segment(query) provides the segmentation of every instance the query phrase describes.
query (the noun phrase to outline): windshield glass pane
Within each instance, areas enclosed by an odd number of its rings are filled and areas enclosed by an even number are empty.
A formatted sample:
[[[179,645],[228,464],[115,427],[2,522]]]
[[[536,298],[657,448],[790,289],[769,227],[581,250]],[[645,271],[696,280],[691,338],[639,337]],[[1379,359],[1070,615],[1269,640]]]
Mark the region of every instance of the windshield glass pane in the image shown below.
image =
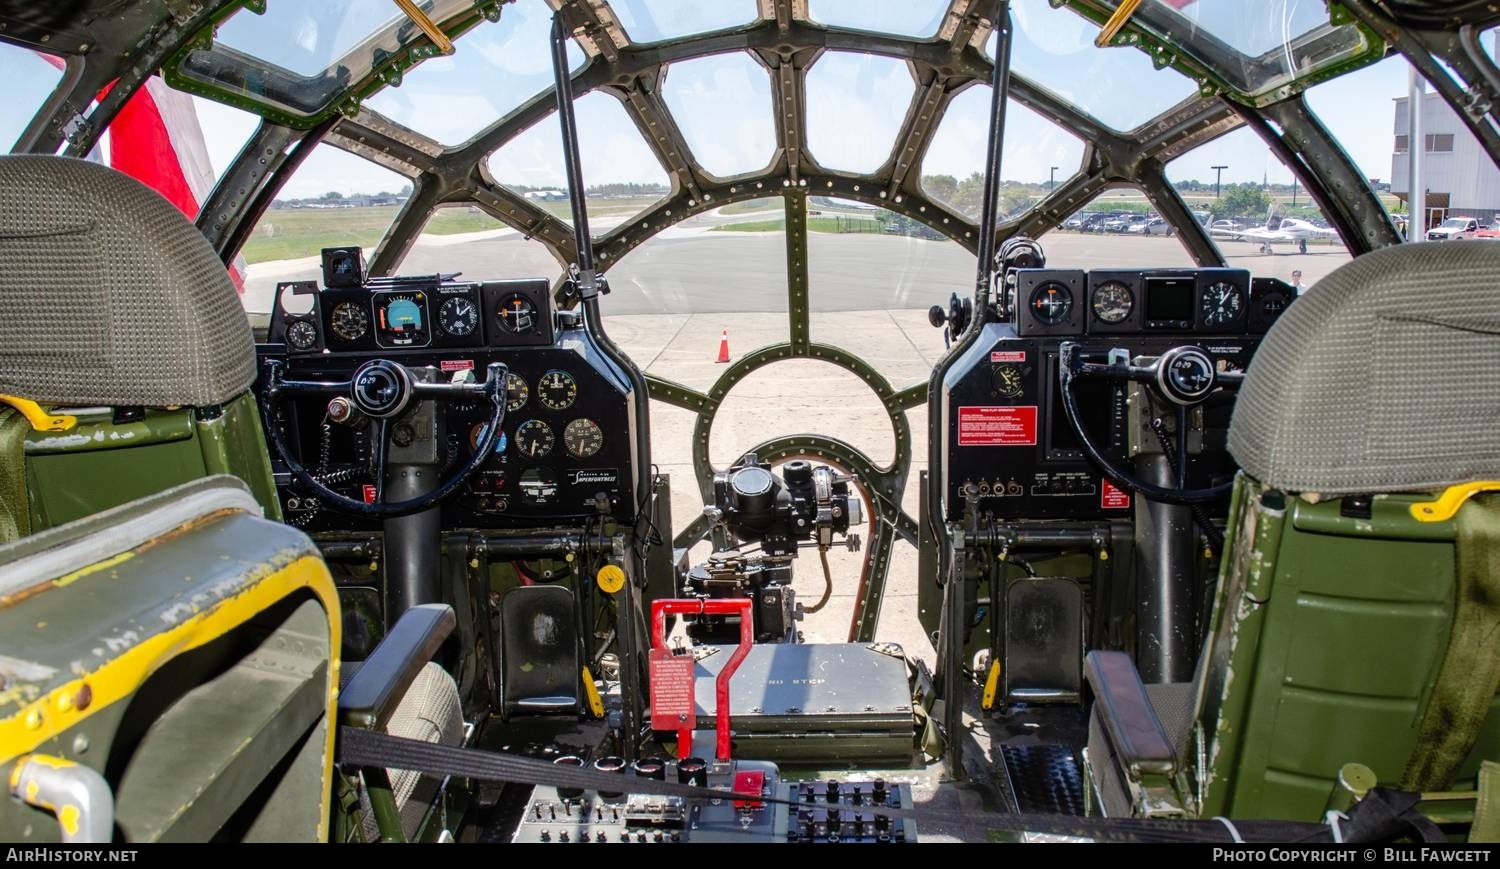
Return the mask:
[[[1384,46],[1367,38],[1354,24],[1331,25],[1327,4],[1316,0],[1265,0],[1259,3],[1242,0],[1152,0],[1139,6],[1130,23],[1146,30],[1167,46],[1181,46],[1211,68],[1235,89],[1248,94],[1265,94],[1299,76],[1305,78],[1356,57],[1380,52]]]
[[[587,183],[586,203],[592,233],[597,236],[663,198],[669,191],[670,179],[617,99],[597,90],[574,100],[583,173]],[[562,156],[560,128],[555,111],[493,153],[487,162],[494,179],[565,222],[571,223],[571,213],[567,197],[567,178]]]
[[[699,0],[610,0],[610,6],[632,42],[648,43],[732,27],[753,21],[758,15],[757,4],[752,0],[716,0],[710,3]]]
[[[661,89],[661,94],[685,139],[694,159],[710,174],[722,179],[766,168],[776,151],[769,74],[750,56],[742,51],[670,64]]]
[[[1127,186],[1120,186],[1099,195],[1064,221],[1062,226],[1046,232],[1041,238],[1049,267],[1090,269],[1114,268],[1193,267],[1195,263],[1182,243],[1177,229],[1160,217],[1143,190]]]
[[[809,270],[812,340],[841,347],[861,356],[898,389],[925,379],[944,348],[941,333],[928,323],[926,310],[936,303],[946,306],[949,294],[956,290],[967,295],[977,275],[975,255],[935,230],[893,211],[844,200],[811,196],[809,204]]]
[[[872,173],[887,161],[915,89],[915,83],[906,63],[892,58],[830,50],[820,56],[807,74],[806,84],[808,145],[814,157],[823,168],[858,173]]]
[[[316,3],[269,0],[264,14],[243,8],[218,25],[211,48],[190,50],[177,69],[168,69],[168,76],[180,75],[190,86],[211,88],[295,117],[309,117],[325,110],[350,87],[368,75],[377,62],[385,60],[415,40],[425,38],[419,28],[387,0],[328,0]],[[471,8],[467,0],[422,0],[418,4],[425,14],[440,24]]]
[[[43,103],[56,87],[62,76],[63,60],[55,56],[42,54],[27,48],[0,42],[0,71],[6,83],[6,97],[0,104],[0,153],[10,151]]]
[[[915,37],[931,37],[937,34],[949,4],[946,0],[907,0],[903,2],[870,3],[866,0],[808,0],[807,6],[809,18],[822,24],[853,29]]]
[[[312,76],[323,72],[368,36],[402,17],[398,8],[386,0],[333,0],[329,2],[309,3],[271,0],[263,14],[246,11],[237,12],[219,27],[216,39],[224,45],[252,55],[266,62],[305,76]]]
[[[1116,130],[1131,130],[1197,93],[1197,84],[1172,69],[1157,70],[1148,54],[1131,46],[1113,47],[1101,50],[1093,44],[1099,29],[1070,10],[1051,7],[1047,0],[1022,0],[1012,5],[1016,37],[1013,44],[1012,70],[1035,82]],[[989,55],[994,56],[994,36],[987,43]]]
[[[399,86],[385,88],[366,101],[366,107],[447,145],[458,145],[537,94],[553,86],[549,36],[552,12],[542,0],[522,0],[504,7],[500,22],[483,22],[457,40],[453,56],[430,58],[404,76]],[[575,41],[567,42],[571,70],[576,70],[588,59]]]
[[[240,254],[248,264],[242,301],[248,312],[268,312],[277,281],[321,279],[320,252],[324,247],[358,245],[366,248],[366,259],[394,220],[411,189],[410,179],[327,144],[319,144],[287,182],[255,226]]]
[[[990,97],[988,85],[973,85],[951,100],[922,161],[922,189],[972,220],[978,220],[982,198],[985,145],[987,139]],[[1001,218],[1017,215],[1037,202],[1049,189],[1080,171],[1083,155],[1082,141],[1013,99],[1007,107],[1001,171],[1000,208]]]
[[[1201,146],[1166,165],[1167,178],[1195,211],[1207,214],[1211,235],[1230,266],[1249,269],[1253,274],[1290,280],[1299,273],[1302,285],[1309,286],[1351,258],[1341,239],[1311,198],[1253,129],[1241,128]]]
[[[223,175],[260,123],[260,118],[254,114],[207,99],[192,97],[192,103],[205,144],[215,179]]]
[[[1305,0],[1260,0],[1250,3],[1239,0],[1199,0],[1189,3],[1171,0],[1150,0],[1163,13],[1185,19],[1192,27],[1220,40],[1243,55],[1260,56],[1274,50],[1281,50],[1301,37],[1320,29],[1330,28],[1328,10],[1324,3]]]
[[[1376,191],[1383,207],[1395,220],[1398,230],[1404,230],[1407,220],[1407,131],[1404,118],[1404,105],[1408,92],[1410,65],[1400,54],[1311,88],[1303,94],[1309,106],[1336,139]],[[1452,152],[1442,155],[1432,154],[1427,163],[1429,188],[1445,196],[1453,193],[1468,194],[1462,207],[1493,210],[1500,202],[1478,202],[1479,186],[1472,185],[1462,191],[1454,189],[1450,163],[1463,163],[1473,173],[1487,171],[1500,183],[1500,178],[1478,144],[1441,100],[1442,105],[1433,109],[1445,117],[1428,120],[1428,131],[1459,132],[1466,138],[1463,156],[1455,159]],[[1395,192],[1398,173],[1400,178],[1399,193]]]
[[[544,278],[552,282],[561,272],[561,265],[546,246],[505,225],[474,205],[457,205],[436,210],[395,270],[399,274],[461,273],[468,280],[527,278]]]

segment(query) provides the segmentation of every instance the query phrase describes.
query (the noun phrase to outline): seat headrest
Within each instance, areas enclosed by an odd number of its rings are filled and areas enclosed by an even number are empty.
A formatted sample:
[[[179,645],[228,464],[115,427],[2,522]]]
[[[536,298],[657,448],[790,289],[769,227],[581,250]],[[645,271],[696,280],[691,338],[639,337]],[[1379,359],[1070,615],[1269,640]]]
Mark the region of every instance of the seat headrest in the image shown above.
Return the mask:
[[[246,391],[254,376],[254,348],[248,321],[224,266],[202,234],[176,208],[152,190],[128,176],[95,163],[62,157],[18,155],[0,157],[0,392],[47,403],[81,406],[201,406],[221,403]]]
[[[1244,471],[1266,484],[1288,491],[1334,495],[1439,489],[1458,483],[1500,477],[1500,241],[1470,240],[1399,245],[1363,255],[1333,272],[1301,296],[1272,327],[1250,365],[1234,411],[1227,444]]]

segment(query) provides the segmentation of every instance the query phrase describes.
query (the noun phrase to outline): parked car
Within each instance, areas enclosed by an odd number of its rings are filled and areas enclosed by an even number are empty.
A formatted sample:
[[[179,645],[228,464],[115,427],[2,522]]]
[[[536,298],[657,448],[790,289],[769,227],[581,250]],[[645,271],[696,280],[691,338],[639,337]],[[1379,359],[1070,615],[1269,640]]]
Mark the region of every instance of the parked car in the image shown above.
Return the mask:
[[[1115,233],[1121,233],[1126,231],[1132,219],[1132,215],[1117,215],[1108,218],[1099,224],[1099,231]]]
[[[1221,219],[1212,222],[1209,226],[1210,235],[1227,235],[1237,233],[1245,227],[1238,221],[1227,219]]]
[[[1173,234],[1173,226],[1163,218],[1157,217],[1136,220],[1128,226],[1127,232],[1132,234],[1169,236]]]
[[[1480,229],[1478,221],[1473,218],[1450,218],[1427,232],[1427,240],[1432,241],[1450,240],[1475,237]]]
[[[1474,237],[1488,239],[1500,239],[1500,215],[1496,215],[1495,219],[1489,226],[1480,228],[1477,232]]]
[[[1084,231],[1091,222],[1100,215],[1095,212],[1078,212],[1068,219],[1062,224],[1062,228],[1079,231]]]

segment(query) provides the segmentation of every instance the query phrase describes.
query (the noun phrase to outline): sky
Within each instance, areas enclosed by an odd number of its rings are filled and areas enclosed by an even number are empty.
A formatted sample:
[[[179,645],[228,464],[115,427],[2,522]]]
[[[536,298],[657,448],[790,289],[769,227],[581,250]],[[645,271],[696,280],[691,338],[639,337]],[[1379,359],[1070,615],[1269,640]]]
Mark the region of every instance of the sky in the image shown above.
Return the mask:
[[[455,56],[428,60],[367,102],[369,107],[449,145],[459,144],[551,84],[547,37],[551,14],[542,0],[517,0],[496,23],[483,23],[458,41]],[[1012,5],[1015,20],[1014,69],[1114,128],[1128,130],[1195,92],[1195,83],[1171,70],[1156,70],[1145,53],[1129,47],[1095,49],[1095,28],[1070,10],[1052,8],[1046,0],[1019,0]],[[680,62],[669,68],[661,93],[694,154],[708,172],[722,177],[765,168],[775,152],[769,75],[750,54],[736,52]],[[828,52],[807,72],[808,148],[825,167],[868,173],[884,162],[916,88],[904,62],[849,52]],[[316,6],[273,0],[265,18],[241,11],[220,30],[220,39],[305,72],[319,70],[391,15],[389,0],[329,0]],[[1309,90],[1307,100],[1369,178],[1389,179],[1395,98],[1406,94],[1408,65],[1399,55]],[[586,182],[666,182],[666,175],[617,101],[601,92],[580,97],[577,104]],[[1064,179],[1080,169],[1084,143],[1016,103],[1011,104],[1001,173],[1006,179],[1033,182]],[[746,23],[755,16],[755,0],[614,0],[613,7],[632,39],[647,42]],[[1323,0],[1269,0],[1261,5],[1232,0],[1201,0],[1193,6],[1203,27],[1221,29],[1246,47],[1275,46],[1278,32],[1301,32],[1322,12]],[[922,173],[966,176],[981,169],[988,108],[987,85],[973,85],[953,99],[924,159]],[[946,0],[809,0],[810,17],[825,23],[928,37],[940,26]],[[1289,182],[1291,177],[1254,133],[1240,130],[1183,156],[1168,166],[1169,179],[1212,181],[1212,165],[1229,165],[1223,180]],[[406,179],[330,146],[320,146],[280,194],[289,198],[398,189]],[[556,120],[550,116],[490,156],[487,166],[501,183],[561,187],[563,171]],[[27,51],[0,43],[0,72],[8,83],[8,98],[0,108],[0,149],[8,148],[58,80],[57,70]],[[254,129],[256,118],[239,110],[194,97],[212,161],[222,172]],[[575,69],[585,58],[575,47],[570,58]]]

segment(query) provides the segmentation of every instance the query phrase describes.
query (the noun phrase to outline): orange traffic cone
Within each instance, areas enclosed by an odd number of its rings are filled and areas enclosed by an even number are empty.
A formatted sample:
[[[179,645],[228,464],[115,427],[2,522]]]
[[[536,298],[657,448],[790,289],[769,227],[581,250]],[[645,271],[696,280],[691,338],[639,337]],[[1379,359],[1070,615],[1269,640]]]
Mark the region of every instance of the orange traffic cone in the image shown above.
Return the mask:
[[[721,335],[721,340],[716,361],[718,363],[729,363],[730,359],[727,332],[726,328]]]

